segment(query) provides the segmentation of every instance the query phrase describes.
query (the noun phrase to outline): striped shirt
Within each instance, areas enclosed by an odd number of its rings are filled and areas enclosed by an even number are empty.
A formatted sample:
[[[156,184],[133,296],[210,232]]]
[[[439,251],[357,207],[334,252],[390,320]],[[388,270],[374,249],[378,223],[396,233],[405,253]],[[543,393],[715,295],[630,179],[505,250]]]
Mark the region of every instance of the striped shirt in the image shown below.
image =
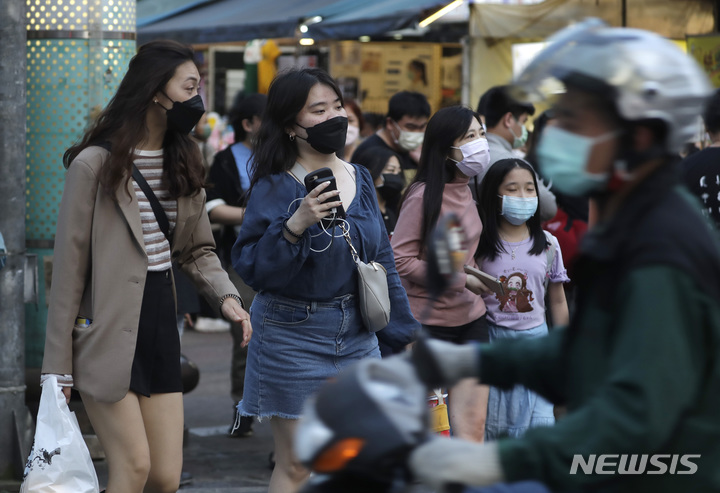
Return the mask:
[[[148,258],[148,271],[163,271],[171,268],[171,253],[169,243],[159,226],[149,201],[138,184],[133,180],[134,189],[138,201],[145,248]],[[171,235],[175,227],[177,216],[177,201],[170,198],[167,184],[162,181],[163,169],[163,150],[151,151],[136,150],[135,164],[160,202],[167,216]]]

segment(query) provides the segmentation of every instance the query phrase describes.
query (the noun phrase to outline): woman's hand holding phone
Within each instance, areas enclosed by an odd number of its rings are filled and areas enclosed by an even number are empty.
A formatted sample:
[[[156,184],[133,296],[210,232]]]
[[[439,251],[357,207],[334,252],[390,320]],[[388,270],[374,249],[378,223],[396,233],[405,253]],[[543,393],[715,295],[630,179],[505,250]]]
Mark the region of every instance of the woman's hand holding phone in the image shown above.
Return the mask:
[[[329,215],[331,209],[340,207],[342,203],[339,199],[340,190],[335,190],[323,193],[323,190],[329,186],[329,182],[324,182],[319,185],[309,192],[305,198],[300,202],[300,206],[288,220],[287,225],[294,233],[301,234],[308,228]],[[337,201],[325,202],[327,199],[337,198]]]

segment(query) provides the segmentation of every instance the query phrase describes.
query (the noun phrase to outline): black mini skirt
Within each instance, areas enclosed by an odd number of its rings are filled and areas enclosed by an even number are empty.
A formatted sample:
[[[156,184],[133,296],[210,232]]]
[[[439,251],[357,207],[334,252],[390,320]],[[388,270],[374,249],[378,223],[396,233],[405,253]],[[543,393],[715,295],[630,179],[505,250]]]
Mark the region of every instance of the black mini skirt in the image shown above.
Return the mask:
[[[143,296],[135,353],[132,366],[130,390],[138,394],[148,397],[152,394],[182,392],[183,388],[181,374],[180,351],[180,342],[177,324],[175,304],[172,292],[172,278],[169,270],[160,272],[148,271]]]

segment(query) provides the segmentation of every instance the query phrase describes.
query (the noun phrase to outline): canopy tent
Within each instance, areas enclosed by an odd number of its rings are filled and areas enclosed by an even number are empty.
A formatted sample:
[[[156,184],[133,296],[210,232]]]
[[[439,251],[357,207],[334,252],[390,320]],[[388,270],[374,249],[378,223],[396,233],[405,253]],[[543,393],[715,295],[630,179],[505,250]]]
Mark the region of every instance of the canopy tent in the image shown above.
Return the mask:
[[[136,24],[138,28],[165,19],[207,3],[213,0],[139,0],[136,5]]]
[[[159,6],[154,13],[150,8],[144,11],[139,7],[150,0],[138,2],[138,39],[141,44],[153,39],[168,38],[188,43],[211,43],[243,41],[259,38],[293,38],[300,23],[315,16],[321,16],[323,20],[318,23],[310,24],[307,36],[317,40],[328,39],[356,39],[360,36],[380,36],[390,31],[402,29],[412,25],[425,14],[445,5],[448,0],[368,0],[361,2],[354,0],[273,0],[269,9],[267,0],[159,0],[166,10],[163,15]]]
[[[294,37],[299,22],[307,17],[307,12],[335,3],[336,0],[306,0],[302,2],[295,0],[273,0],[271,9],[268,5],[268,0],[215,0],[198,6],[174,16],[170,17],[138,27],[138,39],[140,44],[154,39],[167,38],[187,43],[208,43],[242,41],[260,38],[283,38]]]
[[[380,0],[360,2],[356,0],[341,0],[325,8],[309,13],[310,16],[319,15],[323,17],[324,21],[309,26],[308,36],[317,40],[330,39],[356,39],[362,36],[378,37],[390,32],[412,27],[426,15],[448,4],[448,0]]]
[[[470,63],[469,91],[466,102],[474,106],[481,95],[490,87],[509,83],[513,77],[512,48],[513,44],[525,42],[542,41],[555,32],[586,17],[600,17],[613,26],[622,26],[622,0],[546,0],[541,3],[530,5],[472,4],[469,31],[471,36],[467,58]],[[684,39],[687,34],[700,34],[712,32],[714,28],[713,0],[625,0],[625,26],[650,30],[669,38]]]
[[[474,37],[494,38],[544,38],[575,21],[591,16],[603,19],[611,25],[622,26],[622,0],[546,0],[541,3],[530,5],[504,5],[485,3],[475,3],[471,7],[470,35]],[[686,34],[708,33],[714,28],[713,0],[625,0],[625,22],[628,27],[650,30],[669,38],[684,38]]]

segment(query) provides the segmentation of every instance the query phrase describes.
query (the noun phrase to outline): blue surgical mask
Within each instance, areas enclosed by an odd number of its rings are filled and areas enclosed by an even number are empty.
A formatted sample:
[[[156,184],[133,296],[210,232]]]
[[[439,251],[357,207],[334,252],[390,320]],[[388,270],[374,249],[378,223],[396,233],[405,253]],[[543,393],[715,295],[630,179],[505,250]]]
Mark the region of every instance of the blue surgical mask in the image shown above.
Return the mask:
[[[552,187],[565,194],[573,196],[584,196],[605,187],[610,177],[610,173],[590,173],[585,170],[590,154],[594,145],[614,137],[618,132],[610,132],[597,137],[589,137],[577,135],[555,126],[545,128],[537,150],[538,161],[544,177],[551,182]]]
[[[520,197],[504,195],[499,196],[502,200],[501,215],[511,224],[517,226],[524,224],[528,220],[536,213],[538,205],[538,197]]]

